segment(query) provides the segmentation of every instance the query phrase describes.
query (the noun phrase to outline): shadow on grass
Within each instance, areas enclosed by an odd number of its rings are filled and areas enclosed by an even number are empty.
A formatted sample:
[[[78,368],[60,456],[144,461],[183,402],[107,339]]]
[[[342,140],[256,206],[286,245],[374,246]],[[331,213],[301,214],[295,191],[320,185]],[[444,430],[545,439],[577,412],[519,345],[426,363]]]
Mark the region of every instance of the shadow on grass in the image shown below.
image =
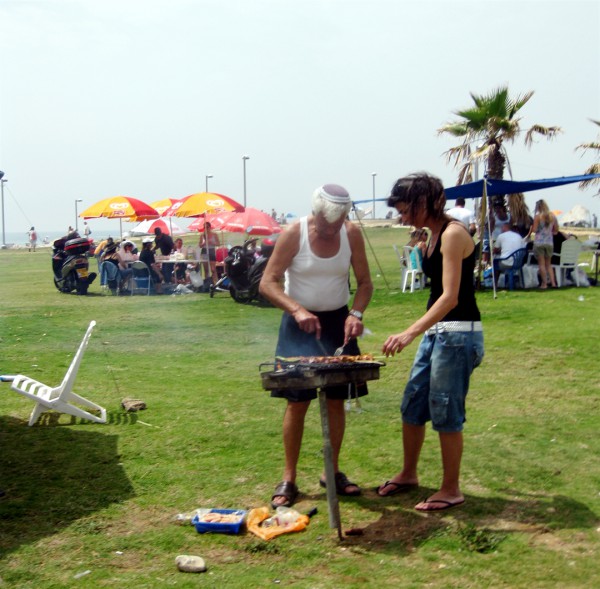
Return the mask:
[[[101,425],[76,430],[60,427],[29,427],[26,421],[10,417],[0,417],[0,487],[7,493],[0,501],[0,558],[24,544],[29,544],[56,533],[76,521],[114,503],[118,503],[134,496],[134,489],[119,462],[118,445],[118,436],[104,433]]]
[[[341,520],[345,546],[354,546],[371,551],[408,553],[434,538],[446,535],[454,535],[464,543],[469,532],[477,541],[467,541],[468,549],[479,552],[486,552],[484,544],[493,537],[496,544],[509,534],[535,534],[550,533],[555,530],[578,530],[598,527],[598,516],[584,504],[563,495],[518,493],[513,490],[510,495],[517,499],[489,498],[466,495],[464,506],[427,514],[414,510],[414,505],[435,492],[435,489],[420,488],[416,491],[384,499],[377,497],[375,491],[365,491],[362,496],[354,498],[340,498]],[[356,503],[362,508],[378,514],[378,518],[370,523],[353,529],[344,523],[344,505],[346,501]],[[307,498],[318,499],[317,495]]]

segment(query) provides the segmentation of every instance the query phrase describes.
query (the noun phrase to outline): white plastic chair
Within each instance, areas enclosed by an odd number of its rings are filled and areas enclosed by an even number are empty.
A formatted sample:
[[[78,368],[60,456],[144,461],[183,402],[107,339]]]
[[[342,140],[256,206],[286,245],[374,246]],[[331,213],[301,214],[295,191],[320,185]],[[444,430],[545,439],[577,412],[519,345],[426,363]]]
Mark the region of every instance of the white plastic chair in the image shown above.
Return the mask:
[[[403,254],[398,246],[394,244],[393,248],[397,256],[400,268],[401,275],[400,278],[400,286],[402,287],[404,283],[404,280],[407,269],[407,264],[404,258]]]
[[[50,387],[40,382],[23,375],[17,375],[13,377],[4,377],[12,380],[11,389],[37,402],[30,416],[29,426],[34,425],[43,411],[48,410],[53,410],[99,423],[106,423],[106,410],[102,407],[71,391],[85,350],[96,322],[92,320],[60,386],[56,387]],[[74,403],[100,412],[100,417],[78,407]]]
[[[559,264],[552,266],[555,272],[557,285],[560,288],[566,280],[566,274],[567,270],[573,270],[571,275],[577,287],[579,287],[579,279],[577,275],[578,261],[582,248],[582,244],[575,238],[566,240],[562,243],[559,258]]]
[[[424,287],[425,277],[421,265],[419,256],[410,256],[414,248],[410,246],[403,246],[404,255],[404,259],[406,262],[406,271],[404,275],[403,282],[402,291],[406,292],[409,280],[410,280],[410,291],[412,294],[415,290],[415,287],[422,290]]]

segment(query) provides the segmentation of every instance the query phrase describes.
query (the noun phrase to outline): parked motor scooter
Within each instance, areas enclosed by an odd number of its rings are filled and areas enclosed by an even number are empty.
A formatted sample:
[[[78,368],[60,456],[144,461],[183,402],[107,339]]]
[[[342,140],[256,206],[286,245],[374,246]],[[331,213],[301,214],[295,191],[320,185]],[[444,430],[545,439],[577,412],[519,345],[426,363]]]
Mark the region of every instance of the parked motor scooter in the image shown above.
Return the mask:
[[[90,249],[90,241],[86,238],[81,238],[77,232],[73,232],[53,242],[52,264],[55,286],[60,292],[69,293],[75,290],[78,295],[86,295],[90,284],[94,281],[97,275],[89,272],[88,254]]]
[[[243,245],[232,247],[224,261],[224,275],[215,285],[211,285],[209,296],[213,297],[216,291],[228,290],[232,298],[239,303],[249,303],[255,300],[266,303],[259,293],[259,285],[267,263],[273,251],[274,241],[270,239],[263,239],[259,253],[254,249],[259,238],[253,238],[245,241]]]

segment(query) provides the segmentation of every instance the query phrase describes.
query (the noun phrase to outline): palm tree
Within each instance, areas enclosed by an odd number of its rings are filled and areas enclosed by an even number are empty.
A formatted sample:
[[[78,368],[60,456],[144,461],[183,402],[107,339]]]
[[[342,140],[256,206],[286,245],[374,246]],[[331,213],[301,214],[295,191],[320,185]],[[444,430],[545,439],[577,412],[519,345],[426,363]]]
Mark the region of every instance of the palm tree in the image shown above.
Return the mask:
[[[513,143],[522,131],[519,124],[521,119],[517,115],[522,107],[530,100],[535,92],[531,91],[515,98],[510,98],[508,86],[503,86],[486,95],[470,94],[475,106],[453,113],[463,118],[446,124],[438,130],[438,134],[445,133],[464,138],[461,144],[448,150],[445,154],[448,161],[454,160],[459,170],[458,185],[473,181],[473,164],[482,161],[486,163],[489,178],[502,179],[506,165],[510,169],[510,164],[504,145],[508,142]],[[536,134],[552,139],[563,130],[559,127],[546,127],[536,124],[526,131],[524,139],[525,146],[530,147]]]
[[[599,141],[581,144],[575,148],[576,151],[581,149],[584,153],[589,150],[595,150],[597,161],[587,168],[584,173],[585,175],[600,174],[600,133],[599,135]],[[589,186],[597,184],[600,184],[600,178],[595,178],[593,179],[585,180],[579,184],[579,188],[583,190]],[[600,121],[589,119],[596,125],[600,126]],[[600,191],[594,196],[600,196]]]

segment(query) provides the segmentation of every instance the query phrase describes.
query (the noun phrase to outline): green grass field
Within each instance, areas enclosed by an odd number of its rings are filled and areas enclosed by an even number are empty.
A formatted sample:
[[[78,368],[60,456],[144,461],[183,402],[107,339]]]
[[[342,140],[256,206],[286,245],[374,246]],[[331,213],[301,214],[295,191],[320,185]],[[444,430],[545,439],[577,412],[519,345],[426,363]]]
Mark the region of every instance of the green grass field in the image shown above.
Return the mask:
[[[388,361],[362,403],[363,413],[349,413],[341,462],[343,470],[365,490],[361,497],[340,499],[342,529],[360,528],[363,534],[339,540],[328,524],[326,496],[317,483],[323,466],[318,405],[309,411],[297,482],[303,494],[297,506],[302,511],[319,508],[305,532],[283,536],[266,543],[250,535],[198,534],[192,526],[176,525],[174,515],[200,507],[249,508],[267,505],[283,466],[281,426],[284,404],[261,389],[259,364],[273,357],[280,312],[270,307],[236,304],[228,294],[118,297],[102,294],[96,282],[87,297],[59,294],[53,286],[49,251],[1,250],[0,255],[0,374],[23,373],[52,385],[59,384],[91,319],[98,321],[77,377],[75,391],[107,408],[109,419],[105,426],[47,412],[34,428],[26,425],[34,403],[0,384],[0,487],[7,493],[0,501],[0,587],[48,589],[67,587],[263,587],[275,585],[305,588],[373,587],[534,588],[599,586],[598,550],[600,543],[600,382],[597,365],[600,297],[598,287],[535,291],[483,291],[478,296],[485,328],[486,358],[474,374],[469,396],[462,477],[465,506],[430,516],[413,511],[414,504],[440,485],[440,458],[436,436],[429,430],[422,455],[419,491],[386,499],[378,498],[372,489],[399,471],[402,455],[399,401],[417,345]],[[400,331],[424,311],[428,292],[400,293],[398,263],[391,245],[407,243],[405,229],[371,228],[367,234],[381,268],[368,250],[376,289],[364,321],[372,333],[361,340],[362,351],[378,354],[386,335]],[[192,553],[205,557],[209,571],[197,576],[176,571],[175,556]],[[148,404],[145,412],[125,413],[119,405],[124,397],[140,398]]]

